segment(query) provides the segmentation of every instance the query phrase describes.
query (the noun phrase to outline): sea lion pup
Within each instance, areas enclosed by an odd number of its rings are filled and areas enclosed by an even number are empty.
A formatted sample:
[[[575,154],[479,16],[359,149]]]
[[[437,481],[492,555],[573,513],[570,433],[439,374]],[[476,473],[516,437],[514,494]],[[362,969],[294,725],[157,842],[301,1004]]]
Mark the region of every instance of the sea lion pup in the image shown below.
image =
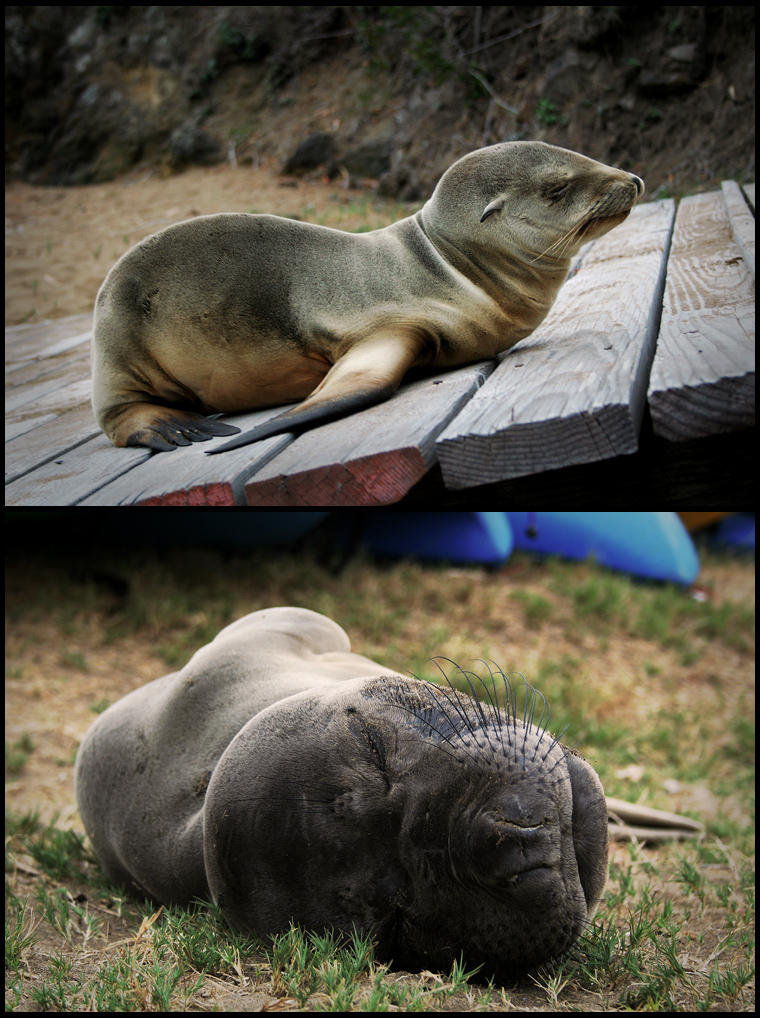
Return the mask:
[[[219,452],[282,432],[297,431],[381,402],[393,394],[411,366],[450,368],[496,356],[529,335],[546,318],[578,247],[623,222],[645,189],[640,177],[543,142],[508,142],[473,151],[445,171],[429,201],[413,216],[371,233],[353,234],[268,215],[220,214],[178,223],[140,242],[115,263],[97,295],[94,318],[92,403],[99,425],[116,446],[142,445],[162,451],[240,430],[204,415],[247,411],[302,400],[297,407],[209,452]]]
[[[394,673],[351,651],[348,637],[334,621],[302,608],[275,608],[256,612],[227,627],[180,671],[138,689],[109,708],[94,724],[81,744],[74,774],[81,818],[107,875],[168,905],[213,898],[230,924],[269,937],[287,929],[291,920],[307,929],[370,932],[377,942],[377,956],[404,968],[448,970],[458,957],[503,981],[567,951],[586,927],[604,887],[607,871],[607,808],[598,775],[580,755],[560,745],[528,712],[521,720],[513,711]]]

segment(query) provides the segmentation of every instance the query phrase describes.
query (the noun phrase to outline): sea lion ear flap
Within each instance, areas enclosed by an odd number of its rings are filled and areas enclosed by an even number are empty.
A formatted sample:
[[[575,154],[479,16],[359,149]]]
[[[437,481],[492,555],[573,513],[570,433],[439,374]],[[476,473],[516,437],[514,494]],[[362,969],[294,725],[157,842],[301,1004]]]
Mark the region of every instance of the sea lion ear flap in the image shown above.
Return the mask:
[[[493,213],[502,210],[505,204],[505,198],[497,198],[492,201],[486,206],[480,219],[481,223]]]
[[[579,876],[586,900],[589,919],[594,916],[603,892],[608,872],[608,814],[604,791],[599,778],[592,766],[576,751],[563,747],[570,778],[573,800],[573,837]]]

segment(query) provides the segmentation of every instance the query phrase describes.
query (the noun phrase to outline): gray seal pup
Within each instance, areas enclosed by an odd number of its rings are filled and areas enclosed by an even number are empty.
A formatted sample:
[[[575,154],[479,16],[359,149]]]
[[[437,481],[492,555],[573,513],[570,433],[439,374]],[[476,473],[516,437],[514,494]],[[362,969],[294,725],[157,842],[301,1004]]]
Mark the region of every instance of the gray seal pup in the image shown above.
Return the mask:
[[[607,876],[607,809],[600,780],[585,758],[560,744],[529,712],[520,719],[515,710],[396,674],[351,651],[348,637],[334,621],[302,608],[273,608],[253,613],[227,627],[180,670],[132,692],[99,716],[80,745],[75,771],[77,802],[87,832],[107,876],[168,905],[213,898],[229,923],[268,939],[295,923],[307,929],[372,933],[378,958],[408,969],[448,970],[457,959],[506,981],[568,951],[591,920]]]
[[[624,220],[643,193],[645,184],[635,175],[542,142],[507,142],[473,151],[450,166],[421,211],[388,227],[356,235],[269,215],[220,214],[178,223],[138,243],[112,267],[96,298],[92,355],[92,404],[99,425],[116,446],[142,445],[161,451],[240,431],[215,416],[298,401],[298,406],[208,452],[219,452],[282,432],[297,431],[389,399],[409,369],[418,365],[446,369],[497,356],[529,335],[546,317],[568,272],[570,260],[584,242],[603,235]]]

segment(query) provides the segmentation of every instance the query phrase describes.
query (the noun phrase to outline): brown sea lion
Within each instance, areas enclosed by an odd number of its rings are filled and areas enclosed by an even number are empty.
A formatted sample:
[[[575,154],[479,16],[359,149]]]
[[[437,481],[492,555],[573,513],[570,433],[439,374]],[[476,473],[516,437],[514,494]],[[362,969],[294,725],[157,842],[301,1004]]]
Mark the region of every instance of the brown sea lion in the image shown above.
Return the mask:
[[[412,366],[449,368],[496,356],[529,335],[546,318],[578,247],[622,222],[645,190],[640,177],[543,142],[508,142],[473,151],[445,171],[429,201],[413,216],[371,233],[353,234],[267,215],[220,214],[175,224],[137,244],[112,267],[96,298],[93,349],[93,407],[99,424],[116,446],[143,445],[163,451],[240,430],[206,415],[241,412],[296,401],[300,405],[208,452],[219,452],[278,433],[302,429],[389,399]]]

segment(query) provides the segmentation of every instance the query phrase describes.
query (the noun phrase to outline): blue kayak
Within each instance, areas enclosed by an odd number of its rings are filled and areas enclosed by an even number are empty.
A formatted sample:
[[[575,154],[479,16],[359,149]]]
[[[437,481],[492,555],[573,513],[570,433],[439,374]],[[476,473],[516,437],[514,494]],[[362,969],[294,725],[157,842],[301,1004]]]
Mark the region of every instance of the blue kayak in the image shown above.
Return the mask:
[[[499,564],[507,559],[513,547],[512,534],[505,514],[500,512],[393,512],[389,513],[370,513],[362,537],[363,542],[373,553],[391,555],[407,555],[427,559],[444,559],[455,562],[475,562],[492,565]]]
[[[641,576],[689,584],[695,580],[699,572],[699,559],[692,540],[676,512],[507,512],[517,548],[581,559],[592,556],[602,564]]]

